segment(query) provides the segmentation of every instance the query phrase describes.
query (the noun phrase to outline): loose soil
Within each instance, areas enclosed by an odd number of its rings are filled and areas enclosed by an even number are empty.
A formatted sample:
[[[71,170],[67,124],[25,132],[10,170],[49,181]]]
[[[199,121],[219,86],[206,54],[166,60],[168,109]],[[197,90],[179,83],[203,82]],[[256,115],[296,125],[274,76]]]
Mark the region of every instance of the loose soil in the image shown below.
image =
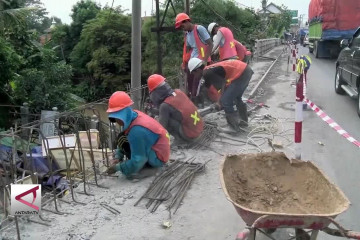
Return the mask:
[[[344,211],[348,205],[348,201],[334,185],[328,181],[320,171],[310,162],[295,160],[290,161],[284,153],[276,152],[253,154],[245,154],[228,156],[224,164],[223,172],[226,188],[231,199],[238,204],[249,209],[257,211],[275,213],[298,214],[332,214]]]

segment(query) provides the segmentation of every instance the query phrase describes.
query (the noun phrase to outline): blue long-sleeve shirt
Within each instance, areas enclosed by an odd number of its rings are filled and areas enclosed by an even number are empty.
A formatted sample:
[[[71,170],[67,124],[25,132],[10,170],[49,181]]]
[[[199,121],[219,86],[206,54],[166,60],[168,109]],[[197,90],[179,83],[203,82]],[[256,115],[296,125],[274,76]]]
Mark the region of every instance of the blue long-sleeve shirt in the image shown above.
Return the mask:
[[[121,171],[124,175],[129,176],[141,170],[147,162],[153,167],[161,167],[164,163],[158,159],[156,154],[152,147],[157,141],[159,137],[159,135],[142,126],[137,126],[132,127],[128,133],[127,137],[130,145],[131,153],[131,158],[127,161],[120,163],[116,164],[116,170]],[[137,117],[137,113],[133,111],[130,107],[128,107],[118,112],[108,114],[110,118],[115,118],[121,120],[124,124],[124,130],[128,129],[132,121]]]

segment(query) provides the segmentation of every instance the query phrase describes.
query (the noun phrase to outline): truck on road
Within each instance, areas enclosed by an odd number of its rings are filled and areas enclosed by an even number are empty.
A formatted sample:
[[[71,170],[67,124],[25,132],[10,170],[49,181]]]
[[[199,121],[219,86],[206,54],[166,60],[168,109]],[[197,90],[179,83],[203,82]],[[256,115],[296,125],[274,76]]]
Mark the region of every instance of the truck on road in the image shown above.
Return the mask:
[[[311,0],[309,6],[309,52],[314,54],[316,58],[326,58],[331,57],[336,58],[339,54],[341,50],[340,43],[341,39],[351,39],[353,35],[359,26],[360,22],[360,0]]]

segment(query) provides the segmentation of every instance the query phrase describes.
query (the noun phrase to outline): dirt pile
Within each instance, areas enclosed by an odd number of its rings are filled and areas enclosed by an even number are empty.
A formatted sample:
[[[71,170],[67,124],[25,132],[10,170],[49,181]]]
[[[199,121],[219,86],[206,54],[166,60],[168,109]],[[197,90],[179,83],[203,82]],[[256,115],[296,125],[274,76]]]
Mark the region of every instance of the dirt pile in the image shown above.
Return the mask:
[[[232,200],[240,205],[253,210],[274,213],[301,214],[330,214],[344,210],[348,203],[346,199],[323,175],[312,163],[295,160],[290,161],[285,154],[277,152],[253,154],[245,154],[233,156],[228,156],[224,164],[223,172],[225,184],[229,195]]]

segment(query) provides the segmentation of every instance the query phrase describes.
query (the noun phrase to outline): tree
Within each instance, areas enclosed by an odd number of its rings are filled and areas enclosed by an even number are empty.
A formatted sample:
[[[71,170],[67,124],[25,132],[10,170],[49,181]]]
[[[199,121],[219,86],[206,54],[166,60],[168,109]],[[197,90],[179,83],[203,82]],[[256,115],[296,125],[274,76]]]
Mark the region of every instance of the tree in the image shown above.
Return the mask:
[[[109,94],[116,90],[124,86],[126,82],[130,82],[131,30],[131,18],[122,14],[121,10],[111,10],[107,9],[101,11],[96,18],[88,21],[84,26],[79,43],[75,47],[70,56],[72,65],[83,75],[83,79],[88,83],[86,85],[91,86],[85,96],[82,95],[86,100],[95,97],[104,97],[105,93]]]
[[[14,97],[19,103],[28,102],[31,108],[38,112],[41,110],[51,110],[52,107],[58,107],[59,110],[65,110],[72,106],[68,101],[69,97],[68,93],[71,93],[70,79],[72,74],[71,67],[63,62],[58,62],[57,58],[52,50],[43,48],[39,57],[39,63],[37,67],[23,69],[16,78],[13,85]]]
[[[5,33],[3,32],[8,28],[10,28],[15,25],[25,25],[26,22],[26,18],[33,9],[25,7],[24,8],[24,3],[20,0],[12,0],[8,1],[4,0],[0,0],[0,35]]]
[[[79,41],[82,30],[85,23],[89,20],[94,19],[99,12],[100,12],[101,8],[98,4],[93,1],[89,0],[82,0],[78,2],[73,6],[72,11],[71,17],[73,21],[71,24],[71,36],[70,36],[75,44],[73,46]]]

